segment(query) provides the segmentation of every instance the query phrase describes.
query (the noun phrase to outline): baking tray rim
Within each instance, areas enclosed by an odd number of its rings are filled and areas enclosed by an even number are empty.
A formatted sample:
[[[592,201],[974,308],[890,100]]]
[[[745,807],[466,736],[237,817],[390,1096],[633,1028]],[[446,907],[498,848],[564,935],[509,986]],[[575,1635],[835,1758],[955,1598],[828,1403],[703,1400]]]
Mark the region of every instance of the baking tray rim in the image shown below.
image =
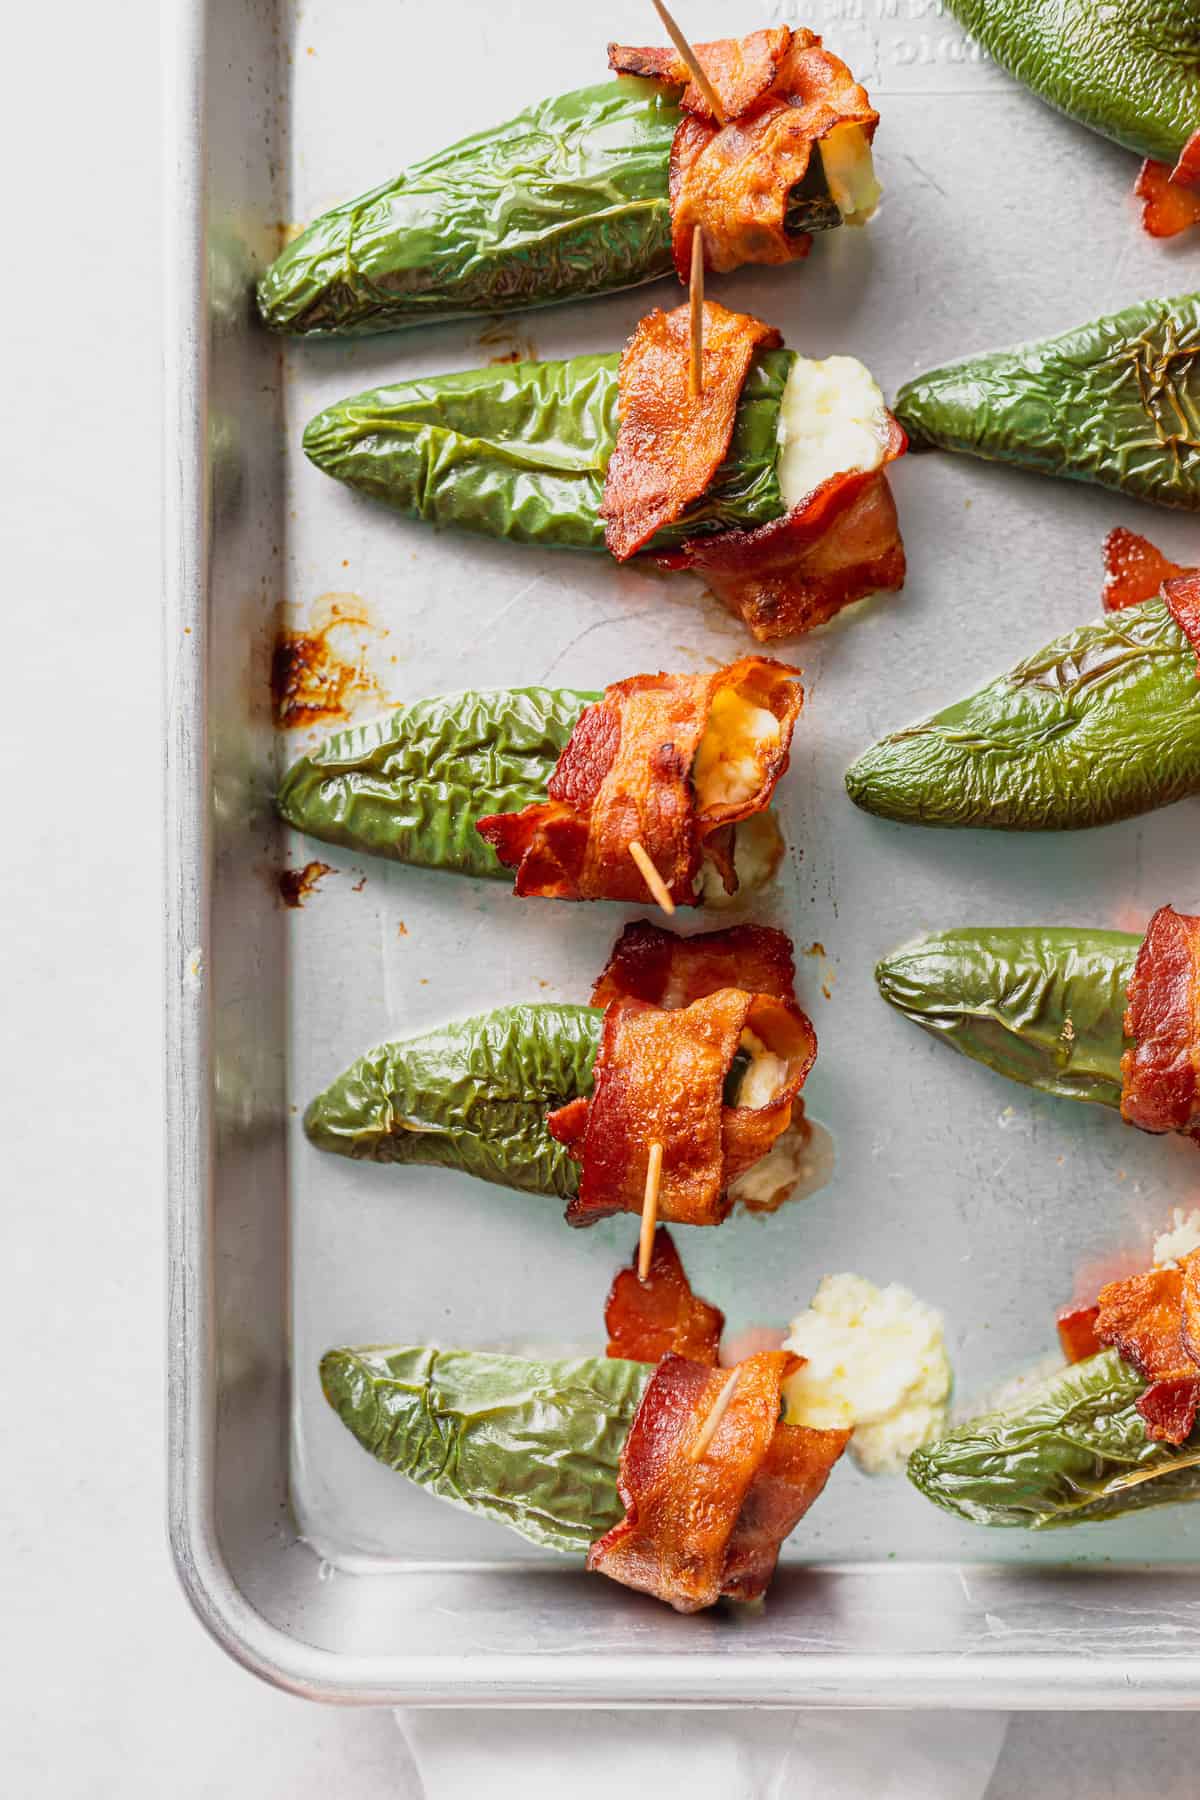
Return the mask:
[[[202,962],[209,941],[210,863],[206,613],[209,518],[207,461],[206,0],[169,0],[162,13],[164,117],[164,306],[165,1062],[165,1123],[168,1281],[167,1402],[168,1536],[177,1577],[200,1622],[231,1657],[274,1686],[310,1699],[351,1704],[454,1706],[779,1706],[1176,1709],[1200,1705],[1195,1656],[975,1650],[912,1654],[804,1651],[720,1653],[664,1651],[598,1656],[351,1654],[313,1646],[273,1623],[242,1592],[218,1541],[214,1508],[217,1392],[214,1315],[215,1271],[209,1218],[214,1182],[211,1019]],[[1032,1577],[1008,1568],[1014,1590]]]

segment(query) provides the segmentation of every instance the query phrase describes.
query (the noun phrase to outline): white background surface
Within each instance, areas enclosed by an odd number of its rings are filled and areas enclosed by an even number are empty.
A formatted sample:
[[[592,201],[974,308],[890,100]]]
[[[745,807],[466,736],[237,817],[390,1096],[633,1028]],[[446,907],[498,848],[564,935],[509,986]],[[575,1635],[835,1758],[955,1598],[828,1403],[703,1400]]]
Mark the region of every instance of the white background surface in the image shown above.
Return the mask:
[[[261,1687],[206,1641],[177,1591],[165,1546],[162,1462],[163,1270],[160,1121],[159,172],[157,7],[149,0],[102,8],[70,0],[65,8],[25,8],[4,18],[5,103],[0,118],[6,280],[0,292],[4,411],[0,445],[0,512],[7,676],[2,707],[6,809],[0,876],[0,1131],[6,1228],[0,1260],[0,1329],[5,1345],[0,1656],[0,1788],[14,1796],[254,1795],[259,1799],[418,1794],[410,1758],[390,1715],[316,1709]],[[1134,1717],[1033,1716],[1012,1722],[987,1798],[1194,1796],[1197,1725],[1190,1716]],[[519,1793],[527,1750],[489,1762],[492,1793]],[[622,1722],[577,1720],[580,1757],[622,1728]],[[501,1722],[480,1718],[462,1725],[485,1744]]]

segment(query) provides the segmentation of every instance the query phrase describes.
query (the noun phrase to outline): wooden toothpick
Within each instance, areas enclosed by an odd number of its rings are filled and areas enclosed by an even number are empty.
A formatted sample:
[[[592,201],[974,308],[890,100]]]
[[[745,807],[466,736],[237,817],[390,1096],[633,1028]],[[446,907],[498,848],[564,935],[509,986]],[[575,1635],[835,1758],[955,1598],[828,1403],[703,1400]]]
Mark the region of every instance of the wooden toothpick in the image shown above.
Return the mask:
[[[690,322],[691,338],[689,368],[689,394],[693,399],[703,393],[704,270],[704,246],[702,229],[698,226],[693,231],[690,278]]]
[[[638,1279],[644,1283],[649,1275],[652,1259],[663,1158],[663,1145],[655,1141],[650,1143],[641,1223],[638,1262]]]
[[[687,1453],[688,1460],[694,1463],[702,1460],[728,1408],[737,1385],[740,1372],[736,1367],[731,1373],[719,1393],[695,1441]]]
[[[655,9],[676,50],[686,64],[694,81],[702,94],[719,126],[723,127],[728,121],[715,90],[688,41],[661,0],[652,0]]]
[[[675,911],[675,904],[667,887],[657,869],[639,841],[634,840],[629,843],[628,850],[655,901],[666,914],[673,915]]]

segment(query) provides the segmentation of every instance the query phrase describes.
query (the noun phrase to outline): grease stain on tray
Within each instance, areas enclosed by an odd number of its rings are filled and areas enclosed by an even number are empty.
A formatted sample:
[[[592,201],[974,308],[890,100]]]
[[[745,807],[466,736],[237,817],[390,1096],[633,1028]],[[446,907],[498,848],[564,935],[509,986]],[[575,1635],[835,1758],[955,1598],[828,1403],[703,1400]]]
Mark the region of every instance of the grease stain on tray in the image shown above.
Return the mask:
[[[529,335],[518,331],[509,323],[498,321],[488,327],[480,334],[478,342],[481,347],[495,352],[488,357],[489,365],[513,364],[538,360],[535,342]]]
[[[312,602],[307,621],[299,623],[281,607],[272,653],[270,681],[274,722],[282,729],[290,730],[348,721],[357,707],[366,701],[378,706],[386,697],[371,658],[379,640],[387,637],[387,631],[376,622],[365,599],[351,592],[330,592]]]
[[[278,879],[279,893],[285,905],[293,909],[300,909],[324,877],[334,872],[332,865],[316,860],[308,862],[302,869],[286,869],[280,872]]]

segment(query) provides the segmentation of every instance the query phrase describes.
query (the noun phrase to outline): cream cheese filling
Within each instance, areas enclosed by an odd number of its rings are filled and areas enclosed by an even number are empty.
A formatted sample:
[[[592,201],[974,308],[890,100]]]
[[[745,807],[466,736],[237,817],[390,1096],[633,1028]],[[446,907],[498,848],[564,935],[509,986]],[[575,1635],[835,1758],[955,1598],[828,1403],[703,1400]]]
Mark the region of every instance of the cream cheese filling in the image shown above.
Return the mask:
[[[876,211],[881,194],[881,188],[875,176],[871,146],[862,127],[854,122],[846,121],[834,127],[818,144],[829,194],[842,215],[843,224],[858,226],[866,224]]]
[[[785,1347],[806,1359],[805,1365],[784,1383],[788,1422],[820,1429],[852,1428],[851,1454],[869,1474],[901,1471],[911,1452],[937,1435],[944,1427],[951,1385],[951,1373],[941,1316],[898,1283],[881,1289],[861,1276],[845,1273],[824,1277],[808,1310],[792,1321]]]
[[[763,784],[763,764],[777,754],[781,739],[781,725],[773,713],[741,695],[733,686],[720,689],[712,702],[704,731],[693,760],[691,776],[699,812],[707,812],[720,807],[743,804],[753,798]]]
[[[820,361],[796,356],[786,380],[781,401],[778,430],[779,452],[777,474],[783,503],[790,511],[830,477],[852,471],[872,471],[884,462],[888,428],[887,408],[881,390],[865,366],[854,358],[836,355]]]

